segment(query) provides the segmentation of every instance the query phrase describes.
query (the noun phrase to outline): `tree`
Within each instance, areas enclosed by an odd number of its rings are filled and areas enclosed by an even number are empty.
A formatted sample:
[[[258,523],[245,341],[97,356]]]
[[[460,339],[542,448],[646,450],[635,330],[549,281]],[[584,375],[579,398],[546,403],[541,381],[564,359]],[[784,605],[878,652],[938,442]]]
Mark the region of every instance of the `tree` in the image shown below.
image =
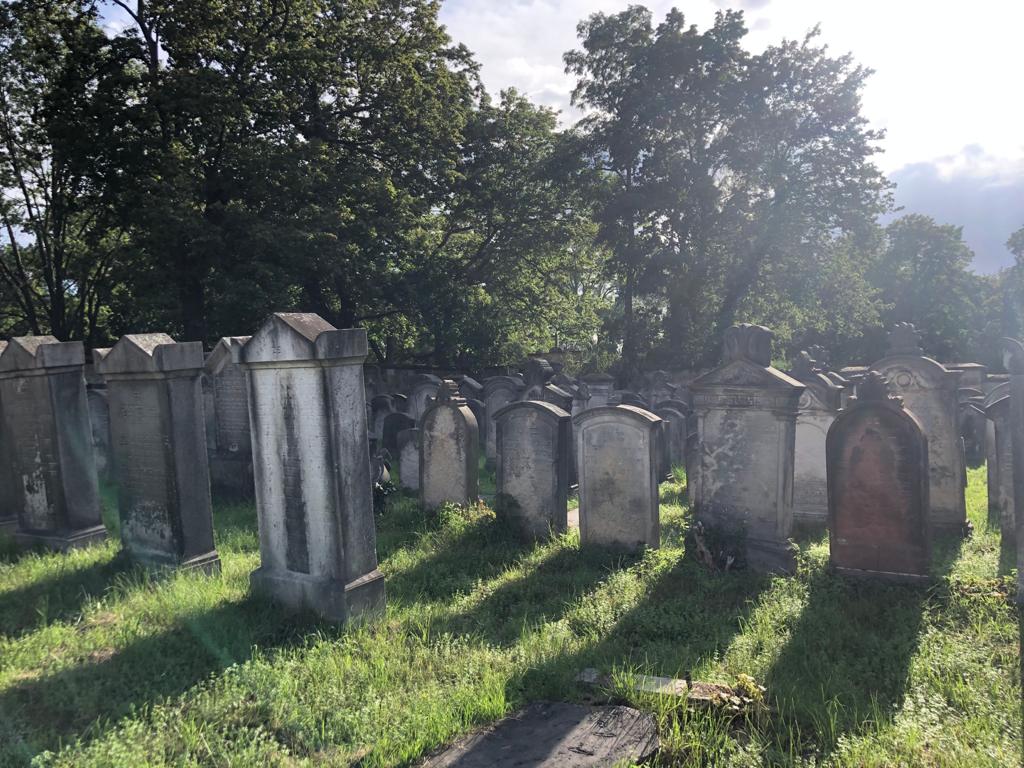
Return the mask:
[[[124,46],[109,41],[97,25],[94,5],[73,0],[35,0],[0,4],[0,233],[0,287],[10,333],[51,333],[61,339],[96,339],[104,305],[117,282],[125,255],[124,230],[119,218],[120,164],[118,125],[132,96],[132,78],[124,71],[130,60]]]
[[[578,128],[588,141],[590,161],[608,175],[612,189],[597,209],[601,240],[612,251],[610,266],[618,282],[623,311],[623,364],[626,378],[638,364],[643,345],[666,344],[677,362],[701,365],[715,362],[723,330],[754,308],[772,314],[763,303],[808,305],[804,280],[793,286],[791,276],[828,268],[840,242],[871,238],[876,217],[889,205],[888,184],[870,160],[881,134],[868,128],[860,112],[860,92],[869,73],[846,56],[834,58],[815,44],[816,29],[800,42],[786,41],[755,56],[741,47],[746,32],[741,12],[719,12],[712,27],[701,33],[673,9],[656,29],[647,8],[633,6],[618,15],[595,14],[578,26],[583,49],[566,53],[566,71],[579,77],[572,101],[591,111]],[[635,306],[640,295],[663,306],[665,339],[638,339]]]

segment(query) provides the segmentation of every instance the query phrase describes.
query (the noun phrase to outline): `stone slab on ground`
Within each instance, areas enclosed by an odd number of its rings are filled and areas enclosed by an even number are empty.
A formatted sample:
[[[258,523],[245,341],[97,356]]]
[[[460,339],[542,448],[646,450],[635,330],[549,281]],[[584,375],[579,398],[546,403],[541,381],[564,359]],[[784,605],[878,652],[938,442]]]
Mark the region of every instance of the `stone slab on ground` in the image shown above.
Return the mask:
[[[656,752],[660,744],[652,715],[624,706],[595,707],[564,703],[537,702],[450,746],[424,763],[421,768],[585,768],[644,761]]]

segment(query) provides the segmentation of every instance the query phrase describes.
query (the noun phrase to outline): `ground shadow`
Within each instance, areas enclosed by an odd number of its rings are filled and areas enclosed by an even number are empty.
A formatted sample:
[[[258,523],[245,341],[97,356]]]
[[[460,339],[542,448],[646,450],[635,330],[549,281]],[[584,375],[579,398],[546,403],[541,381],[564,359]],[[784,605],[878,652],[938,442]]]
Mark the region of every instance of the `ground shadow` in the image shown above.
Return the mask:
[[[1000,537],[1000,549],[997,575],[1001,577],[1008,576],[1017,566],[1017,560],[1016,543],[1011,537]]]
[[[0,693],[0,735],[8,744],[8,754],[28,764],[34,755],[72,741],[84,733],[86,740],[96,738],[134,709],[180,694],[200,680],[233,664],[248,660],[255,645],[264,650],[299,643],[319,623],[309,614],[282,617],[280,609],[267,602],[252,597],[185,618],[175,627],[152,637],[146,637],[120,650],[94,652],[89,662],[53,673],[27,677]]]
[[[932,550],[930,571],[932,576],[941,577],[949,574],[962,554],[965,542],[964,536],[958,533],[941,533],[933,535],[931,545]]]
[[[780,758],[812,752],[824,758],[833,751],[841,737],[892,716],[902,701],[907,685],[911,661],[918,644],[927,589],[924,585],[903,585],[878,581],[843,579],[823,570],[810,577],[808,601],[787,642],[764,680],[776,710],[776,745]]]

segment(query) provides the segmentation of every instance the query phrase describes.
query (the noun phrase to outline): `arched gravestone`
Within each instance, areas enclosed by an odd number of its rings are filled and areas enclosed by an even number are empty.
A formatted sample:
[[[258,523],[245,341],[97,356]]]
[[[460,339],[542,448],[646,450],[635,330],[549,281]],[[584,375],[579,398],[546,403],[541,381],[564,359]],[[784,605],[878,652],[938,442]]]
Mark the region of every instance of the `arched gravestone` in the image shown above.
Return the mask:
[[[385,415],[382,427],[382,447],[390,454],[393,459],[397,459],[399,448],[398,436],[404,430],[416,428],[416,421],[408,415],[400,412],[392,412]]]
[[[421,374],[409,395],[407,410],[409,414],[418,420],[422,418],[430,406],[432,400],[437,394],[442,382],[440,378],[431,374]]]
[[[253,499],[254,491],[251,432],[245,371],[234,361],[235,350],[239,349],[249,340],[248,336],[222,337],[206,360],[205,373],[212,392],[213,411],[212,416],[212,444],[210,450],[210,480],[213,493],[219,496],[238,499]]]
[[[218,571],[220,566],[214,543],[201,380],[204,362],[201,342],[177,343],[167,334],[124,335],[111,349],[96,349],[93,353],[96,370],[106,380],[111,416],[111,439],[118,490],[118,504],[122,545],[131,560],[150,566]]]
[[[892,391],[903,398],[904,407],[915,415],[923,427],[928,440],[930,477],[930,521],[932,532],[962,532],[966,521],[966,506],[964,492],[965,465],[959,425],[959,410],[957,395],[961,373],[947,369],[939,363],[924,356],[918,343],[919,336],[912,325],[899,322],[889,335],[890,346],[889,355],[871,367],[886,378]]]
[[[104,539],[107,535],[101,519],[97,479],[91,443],[91,430],[83,371],[85,358],[81,342],[60,342],[51,335],[11,339],[0,355],[0,405],[3,409],[0,439],[7,443],[10,454],[10,502],[19,518],[14,537],[19,546],[64,550]]]
[[[661,428],[661,420],[647,411],[630,406],[603,406],[586,410],[573,418],[579,478],[579,509],[581,545],[596,545],[634,552],[660,545],[658,439]]]
[[[988,485],[989,509],[999,517],[1002,540],[1008,543],[1014,542],[1016,538],[1013,479],[1013,455],[1010,398],[1008,387],[995,397],[986,399],[985,414],[994,427],[994,455],[988,460],[993,464],[989,468],[990,485]]]
[[[1010,408],[1009,424],[1011,433],[1011,442],[1014,500],[1024,499],[1024,344],[1019,340],[1007,338],[1003,340],[1003,363],[1009,374]],[[1018,603],[1024,603],[1024,535],[1021,530],[1023,515],[1015,515],[1016,545],[1016,561],[1018,566],[1017,597]]]
[[[546,402],[520,401],[504,407],[495,414],[497,449],[496,480],[497,484],[496,513],[516,520],[526,538],[546,538],[551,532],[562,533],[567,529],[567,502],[570,480],[572,429],[571,416],[564,410]]]
[[[794,523],[806,528],[823,530],[827,526],[828,510],[826,463],[826,435],[842,404],[843,390],[824,374],[819,364],[806,352],[801,352],[794,365],[790,375],[806,387],[799,400],[796,427],[794,473]]]
[[[478,431],[475,417],[463,398],[459,395],[454,381],[444,381],[435,401],[420,420],[420,473],[419,488],[421,504],[428,509],[435,508],[447,502],[466,506],[477,502],[478,496]]]
[[[496,458],[496,435],[493,426],[494,415],[502,408],[512,402],[519,400],[525,388],[525,384],[520,377],[512,376],[496,376],[485,379],[483,398],[486,414],[486,424],[479,429],[484,442],[484,452],[489,463]]]
[[[725,334],[724,364],[698,378],[691,387],[697,423],[697,455],[689,482],[697,518],[710,528],[744,543],[746,564],[758,571],[789,571],[795,566],[790,541],[793,518],[793,480],[797,407],[805,386],[770,365],[772,332],[761,326],[743,325],[731,327]]]
[[[419,448],[420,431],[414,427],[402,431],[397,435],[398,451],[399,482],[402,488],[418,492],[419,486],[419,475],[420,471]]]
[[[904,408],[899,397],[891,394],[883,375],[871,371],[857,386],[856,395],[832,424],[827,439],[830,557],[833,566],[838,572],[915,579],[927,577],[930,560],[929,480],[927,439],[918,419]]]
[[[238,352],[238,361],[247,373],[259,524],[261,565],[251,576],[251,588],[288,607],[312,610],[334,622],[384,609],[384,578],[377,566],[367,419],[362,367],[368,350],[365,329],[337,329],[315,314],[274,313]]]

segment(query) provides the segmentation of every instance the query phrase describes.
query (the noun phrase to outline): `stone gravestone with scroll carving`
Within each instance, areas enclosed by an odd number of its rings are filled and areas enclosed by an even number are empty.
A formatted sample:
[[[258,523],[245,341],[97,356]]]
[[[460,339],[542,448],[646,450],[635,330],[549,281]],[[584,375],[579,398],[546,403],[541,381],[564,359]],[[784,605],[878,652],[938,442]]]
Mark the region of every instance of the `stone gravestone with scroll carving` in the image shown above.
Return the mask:
[[[461,505],[475,504],[478,498],[478,431],[475,417],[463,398],[459,394],[454,381],[446,380],[439,389],[437,398],[420,420],[420,473],[419,488],[421,504],[429,510],[448,502]]]
[[[167,334],[124,335],[112,348],[93,350],[96,371],[105,378],[109,398],[114,472],[117,482],[122,547],[132,560],[153,567],[193,568],[206,571],[219,571],[219,560],[214,544],[201,381],[204,360],[201,342],[177,343]]]
[[[564,532],[567,527],[567,502],[570,477],[572,427],[570,413],[549,403],[530,400],[509,404],[494,415],[497,431],[496,512],[515,521],[526,537],[538,539]]]
[[[13,338],[0,355],[0,405],[2,412],[0,439],[7,444],[10,458],[10,503],[19,518],[14,540],[22,547],[65,550],[104,539],[107,535],[100,516],[100,506],[83,369],[86,360],[81,342],[60,342],[52,336]]]
[[[918,418],[903,408],[901,398],[891,394],[884,376],[872,370],[857,384],[856,394],[832,424],[827,439],[830,557],[833,566],[838,572],[857,575],[863,574],[913,580],[926,578],[930,561],[928,443]]]
[[[799,401],[806,387],[771,365],[771,331],[764,327],[744,324],[730,328],[725,335],[724,364],[693,381],[691,389],[697,425],[697,453],[690,481],[695,512],[706,527],[743,544],[743,554],[751,569],[767,571],[789,571],[795,566],[790,542],[793,520],[793,488],[796,420]]]
[[[1023,514],[1016,514],[1017,499],[1024,499],[1024,343],[1018,340],[1008,338],[1003,340],[1003,362],[1010,376],[1009,424],[1011,435],[1013,490],[1015,509],[1017,580],[1017,604],[1024,604],[1024,535],[1022,528]]]
[[[794,475],[794,523],[807,529],[822,530],[827,526],[828,507],[825,442],[828,431],[842,404],[843,389],[826,376],[817,362],[806,352],[801,352],[794,365],[790,375],[806,387],[799,401],[796,428]]]
[[[245,344],[250,336],[225,337],[220,340],[206,360],[205,371],[212,389],[213,412],[211,425],[213,432],[209,458],[211,487],[214,494],[228,498],[251,499],[254,495],[254,484],[251,445],[251,434],[245,373],[237,363],[233,362],[235,349]]]
[[[330,620],[339,621],[384,610],[384,578],[377,565],[366,404],[362,368],[368,349],[365,329],[336,329],[316,314],[274,313],[238,352],[238,361],[247,373],[260,538],[261,566],[251,574],[252,590],[269,596],[288,607],[309,609]]]
[[[659,477],[661,420],[650,412],[630,406],[618,405],[588,409],[573,418],[579,477],[579,513],[581,546],[590,544],[633,552],[659,547],[660,541],[659,498],[658,492]]]
[[[886,357],[870,366],[886,378],[893,393],[902,397],[905,408],[913,413],[923,427],[928,440],[930,479],[930,516],[932,532],[963,532],[966,519],[966,506],[964,492],[965,464],[959,421],[958,391],[961,374],[946,368],[934,360],[924,356],[919,343],[919,335],[912,324],[898,322],[889,335],[889,351]]]

